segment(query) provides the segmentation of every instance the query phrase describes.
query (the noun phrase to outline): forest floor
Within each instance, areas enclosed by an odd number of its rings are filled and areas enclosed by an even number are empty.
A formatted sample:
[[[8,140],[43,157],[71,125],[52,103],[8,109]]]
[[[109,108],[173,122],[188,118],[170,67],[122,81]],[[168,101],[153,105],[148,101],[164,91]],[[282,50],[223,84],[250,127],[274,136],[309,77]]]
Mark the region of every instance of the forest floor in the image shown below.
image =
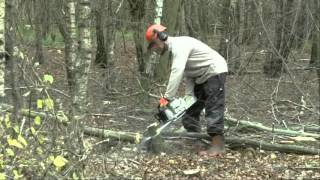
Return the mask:
[[[225,156],[218,158],[211,158],[201,157],[181,140],[172,140],[165,142],[172,146],[171,151],[156,154],[141,152],[136,144],[132,144],[110,139],[103,143],[95,146],[89,156],[86,164],[85,177],[89,179],[320,179],[320,156],[289,154],[250,148],[230,149],[227,145]],[[307,106],[318,105],[317,98],[317,83],[315,73],[302,71],[295,73],[293,78],[286,75],[279,79],[266,78],[262,73],[257,72],[253,74],[234,76],[229,76],[226,86],[227,92],[227,113],[238,119],[257,121],[270,125],[274,122],[285,120],[289,124],[297,125],[306,124],[313,124],[317,122],[317,116],[306,110],[299,114],[301,110],[295,104],[301,104],[301,97],[307,101]],[[157,99],[147,96],[141,89],[138,82],[139,77],[134,56],[134,48],[128,44],[126,51],[121,46],[116,53],[116,63],[113,69],[109,70],[93,66],[89,80],[90,118],[84,123],[89,126],[108,129],[117,131],[138,132],[144,132],[147,126],[155,121],[152,115],[156,112]],[[46,53],[49,61],[41,67],[43,71],[53,74],[55,79],[54,88],[67,92],[67,84],[65,75],[62,50],[50,48]],[[150,92],[158,95],[166,89],[162,84],[152,84]],[[105,140],[101,138],[86,136],[85,145],[89,146]],[[244,63],[245,70],[255,69],[259,61],[259,57],[255,57],[249,64]],[[296,84],[305,93],[303,97],[296,90]],[[271,108],[274,103],[278,105],[275,113]],[[64,100],[63,107],[68,107],[68,100]],[[174,126],[180,126],[179,122]],[[58,97],[62,95],[54,94]],[[281,127],[281,124],[275,125]],[[270,137],[270,134],[265,134]]]

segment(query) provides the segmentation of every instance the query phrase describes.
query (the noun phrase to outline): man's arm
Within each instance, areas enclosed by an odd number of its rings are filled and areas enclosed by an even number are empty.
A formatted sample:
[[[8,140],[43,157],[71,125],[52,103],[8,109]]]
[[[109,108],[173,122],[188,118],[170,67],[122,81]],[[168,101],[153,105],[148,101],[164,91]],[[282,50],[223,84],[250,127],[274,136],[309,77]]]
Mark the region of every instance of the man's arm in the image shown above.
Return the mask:
[[[165,95],[163,95],[167,98],[173,98],[178,90],[180,83],[182,80],[185,68],[190,51],[191,50],[186,49],[186,47],[173,47],[172,53],[173,57],[172,62],[171,72]]]

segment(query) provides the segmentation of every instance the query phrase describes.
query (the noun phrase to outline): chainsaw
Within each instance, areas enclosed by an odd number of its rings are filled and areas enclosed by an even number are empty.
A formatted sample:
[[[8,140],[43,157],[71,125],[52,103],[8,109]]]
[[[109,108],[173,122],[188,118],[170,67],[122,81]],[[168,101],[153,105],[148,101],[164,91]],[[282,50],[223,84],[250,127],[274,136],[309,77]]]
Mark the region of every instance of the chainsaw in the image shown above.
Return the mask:
[[[142,139],[142,143],[144,146],[149,143],[153,139],[161,134],[169,125],[183,117],[183,116],[190,107],[196,102],[196,98],[192,96],[186,96],[185,97],[177,98],[173,99],[173,100],[168,102],[165,106],[159,106],[158,108],[158,112],[159,113],[155,114],[155,118],[159,121],[160,124],[157,127],[154,134],[148,136]]]

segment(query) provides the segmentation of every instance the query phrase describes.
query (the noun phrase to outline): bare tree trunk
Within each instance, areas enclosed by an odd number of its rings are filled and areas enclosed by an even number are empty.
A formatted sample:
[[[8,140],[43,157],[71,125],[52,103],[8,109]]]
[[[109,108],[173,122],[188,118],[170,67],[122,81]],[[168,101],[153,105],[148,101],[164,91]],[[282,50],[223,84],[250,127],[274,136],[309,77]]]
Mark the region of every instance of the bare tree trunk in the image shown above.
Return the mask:
[[[73,0],[69,0],[66,9],[66,17],[65,46],[65,53],[66,71],[68,84],[71,97],[73,97],[74,91],[74,82],[73,65],[76,61],[77,56],[76,53],[77,47],[78,45],[76,41],[77,41],[77,34],[75,13],[75,1]],[[61,27],[59,32],[63,32],[63,27]]]
[[[3,100],[5,96],[4,86],[5,78],[5,54],[6,56],[5,47],[5,41],[6,43],[5,36],[5,0],[0,0],[0,100]],[[1,110],[1,106],[0,108]]]
[[[179,29],[178,24],[179,26],[178,22],[179,14],[181,6],[181,0],[165,0],[164,3],[163,12],[162,23],[166,25],[168,34],[172,36],[176,34],[178,29]],[[171,59],[170,61],[169,53],[165,53],[164,55],[160,57],[160,61],[155,70],[155,79],[162,81],[167,80],[170,73],[170,65]]]
[[[144,36],[145,28],[143,25],[143,19],[145,15],[145,10],[146,0],[128,0],[128,1],[130,8],[131,19],[133,22],[134,35],[134,39],[136,50],[138,65],[138,69],[141,74],[144,74],[146,69],[145,64],[146,66],[146,61],[144,49],[144,44],[145,40]]]
[[[298,0],[300,7],[298,7],[299,15],[297,22],[297,29],[296,29],[294,42],[293,44],[295,48],[301,48],[306,44],[309,32],[310,26],[310,19],[308,13],[307,14],[308,10],[307,8],[308,4],[312,1],[301,2],[304,0]]]
[[[231,47],[232,41],[232,15],[231,0],[222,0],[222,2],[220,1],[222,3],[221,12],[221,17],[222,29],[221,36],[220,40],[219,51],[229,64],[230,64],[230,60],[232,55],[232,45]],[[228,71],[232,72],[233,70],[231,69]]]
[[[35,38],[36,40],[36,44],[35,61],[38,62],[40,63],[38,64],[42,64],[44,63],[43,48],[42,50],[43,43],[42,45],[43,33],[42,28],[43,24],[42,19],[44,15],[42,12],[43,10],[43,5],[42,0],[34,0],[33,3],[34,8],[35,12],[34,21],[34,28],[36,36]]]
[[[69,30],[71,38],[69,39],[73,40],[76,34],[76,24],[75,20],[78,20],[78,37],[77,41],[78,43],[77,53],[76,57],[76,51],[75,42],[71,41],[71,57],[73,61],[71,61],[73,77],[72,81],[74,86],[72,89],[72,97],[71,118],[71,122],[69,126],[70,132],[70,138],[69,147],[71,151],[75,152],[75,154],[82,155],[83,153],[83,123],[86,119],[88,111],[87,107],[88,103],[88,99],[87,92],[89,73],[91,61],[92,53],[92,46],[91,29],[90,31],[91,23],[91,15],[90,0],[82,0],[78,2],[78,6],[76,6],[74,0],[69,0],[68,7],[69,7],[70,21],[69,20],[70,25]],[[77,172],[81,176],[82,171],[84,167],[84,163],[79,163],[77,157],[73,157],[73,163],[76,163],[78,165],[71,171]],[[78,7],[78,12],[76,14],[76,7]]]
[[[282,71],[283,71],[283,61],[286,61],[290,53],[292,45],[294,35],[295,25],[296,18],[289,18],[294,16],[292,12],[293,8],[293,0],[285,0],[281,1],[275,0],[277,10],[276,11],[276,16],[275,43],[275,47],[277,52],[273,52],[273,55],[269,57],[271,58],[266,60],[264,67],[264,73],[269,76],[272,77],[278,77],[280,76]],[[294,20],[292,24],[292,19],[294,19]]]
[[[162,80],[163,76],[161,74],[157,74],[157,68],[156,70],[157,63],[160,58],[159,55],[154,54],[150,54],[152,55],[148,58],[148,60],[146,64],[146,68],[145,72],[148,77],[152,78],[156,77],[157,79]],[[164,0],[156,0],[155,9],[155,13],[154,24],[161,24],[161,21],[163,13]]]
[[[106,7],[105,2],[107,1],[103,0],[97,0],[99,1],[95,1],[95,6],[93,11],[94,11],[95,18],[96,32],[97,48],[95,60],[95,63],[101,66],[102,67],[106,68],[108,63],[107,56],[105,40],[104,30],[105,28],[107,29],[110,27],[105,27],[104,20],[106,18],[111,18],[108,16],[106,16],[105,9]]]
[[[112,67],[113,66],[115,62],[114,53],[115,44],[116,28],[116,19],[120,9],[122,7],[123,1],[124,0],[121,0],[116,4],[117,6],[115,10],[114,6],[115,8],[115,3],[112,2],[114,1],[108,1],[107,8],[108,8],[108,12],[107,17],[110,17],[106,19],[107,24],[106,22],[107,27],[105,29],[105,33],[104,33],[106,37],[105,40],[106,49],[105,50],[107,55],[108,63],[108,67]]]
[[[66,13],[66,27],[65,48],[65,59],[66,63],[67,77],[72,102],[70,111],[69,109],[68,117],[71,123],[70,123],[68,128],[71,133],[69,138],[68,147],[70,151],[74,151],[78,154],[82,152],[81,143],[79,145],[79,131],[81,132],[79,125],[79,121],[74,116],[78,113],[74,111],[75,106],[73,102],[76,94],[76,83],[75,76],[74,67],[77,60],[77,45],[78,47],[77,38],[76,15],[76,5],[75,0],[68,0],[67,4]],[[76,158],[72,158],[73,160],[76,161]]]
[[[311,58],[310,65],[311,67],[316,69],[318,80],[318,87],[319,105],[320,103],[320,5],[319,1],[315,0],[313,1],[314,9],[314,25],[315,25],[313,33],[313,41],[312,45]],[[320,122],[320,115],[319,117],[319,124]],[[320,105],[319,107],[319,113],[320,111]]]
[[[200,33],[199,15],[198,11],[199,9],[199,2],[197,1],[186,1],[185,3],[184,1],[185,19],[186,28],[188,32],[188,35],[192,37],[198,38]]]
[[[200,29],[200,38],[203,42],[208,43],[208,21],[209,5],[208,7],[209,1],[207,0],[200,0],[198,12],[199,12],[199,17],[198,15],[199,20],[199,24],[201,28]]]
[[[14,27],[14,23],[16,15],[15,13],[16,9],[15,4],[15,0],[11,0],[13,1],[7,1],[6,4],[6,18],[5,20],[6,24],[5,31],[5,40],[6,38],[5,44],[5,48],[8,55],[6,58],[8,73],[7,77],[8,81],[7,85],[8,84],[9,84],[11,88],[11,92],[9,96],[11,95],[10,100],[11,98],[11,102],[14,106],[13,117],[15,120],[19,119],[19,110],[21,107],[21,96],[20,92],[18,88],[19,78],[19,73],[17,65],[19,61],[18,62],[18,58],[20,50],[19,51],[19,46],[15,44],[16,38],[16,31],[15,33],[16,28]]]

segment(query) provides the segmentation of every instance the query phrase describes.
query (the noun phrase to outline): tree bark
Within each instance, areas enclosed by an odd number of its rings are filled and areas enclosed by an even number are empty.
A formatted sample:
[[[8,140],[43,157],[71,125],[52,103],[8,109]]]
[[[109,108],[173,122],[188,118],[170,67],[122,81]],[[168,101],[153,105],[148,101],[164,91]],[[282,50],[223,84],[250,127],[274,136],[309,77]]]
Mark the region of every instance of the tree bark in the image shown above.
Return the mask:
[[[179,28],[178,25],[178,21],[181,2],[181,0],[165,0],[164,3],[163,11],[162,24],[164,24],[167,28],[167,33],[172,36],[174,36]],[[161,82],[167,80],[170,73],[170,67],[171,61],[169,55],[169,53],[166,53],[160,57],[160,60],[155,69],[155,79]]]
[[[154,78],[160,81],[163,81],[165,78],[166,74],[168,71],[168,69],[166,69],[166,73],[160,74],[162,73],[158,73],[160,68],[162,71],[164,68],[162,66],[167,63],[162,62],[162,64],[159,60],[161,57],[159,55],[155,54],[151,54],[148,59],[147,63],[146,64],[146,75],[151,78],[153,79]],[[156,0],[155,7],[155,17],[153,21],[154,24],[163,24],[161,21],[163,13],[164,5],[168,1],[160,0]],[[169,61],[164,61],[167,62]],[[161,63],[156,63],[159,62]],[[147,82],[146,84],[148,84]]]
[[[16,41],[16,34],[15,29],[16,31],[15,23],[14,23],[16,19],[16,6],[14,6],[17,2],[14,0],[10,1],[7,1],[5,6],[6,10],[6,17],[5,21],[6,25],[5,30],[5,40],[6,38],[5,47],[7,55],[6,58],[7,72],[8,72],[7,76],[7,80],[6,84],[10,84],[11,90],[10,95],[8,92],[8,99],[10,99],[12,104],[14,104],[13,119],[14,120],[18,120],[19,118],[19,110],[22,106],[21,96],[20,92],[18,88],[18,82],[20,85],[19,76],[18,65],[19,59],[19,55],[21,52],[19,48],[21,48],[15,43]]]
[[[145,40],[144,36],[145,28],[143,25],[143,19],[145,15],[145,10],[146,0],[128,0],[128,1],[130,8],[131,20],[133,21],[133,25],[134,35],[133,34],[134,39],[137,57],[138,65],[138,69],[141,74],[144,74],[146,69],[145,69],[146,64],[144,48],[144,44]]]
[[[95,3],[97,7],[94,7],[94,11],[96,30],[97,49],[96,52],[95,63],[102,67],[106,68],[107,66],[107,61],[108,63],[107,56],[105,40],[104,29],[107,28],[107,29],[110,27],[105,27],[104,20],[105,16],[106,18],[111,18],[107,16],[106,16],[105,9],[106,7],[105,2],[107,1],[101,0],[97,0],[99,1],[95,1]]]
[[[311,67],[316,69],[318,80],[318,93],[319,99],[318,101],[320,105],[320,19],[320,5],[319,1],[315,0],[314,1],[314,15],[315,25],[313,33],[313,39],[311,55],[310,66]],[[320,115],[319,117],[319,125],[320,123]],[[319,107],[319,113],[320,111],[320,106]]]
[[[188,35],[195,38],[199,38],[201,33],[200,34],[199,11],[199,0],[195,1],[188,1],[184,2],[185,20],[186,28],[188,32]]]
[[[73,132],[71,134],[71,139],[73,139],[73,147],[77,149],[73,149],[81,154],[82,150],[82,140],[83,122],[86,118],[87,114],[87,103],[88,105],[87,92],[88,82],[92,51],[91,53],[92,46],[91,41],[91,30],[90,32],[91,19],[90,14],[91,16],[90,1],[88,0],[81,0],[79,3],[78,21],[79,20],[78,26],[79,34],[78,38],[79,46],[76,61],[72,61],[74,80],[74,92],[72,95],[72,114],[71,127],[73,128]]]
[[[69,0],[67,4],[65,17],[66,19],[66,29],[64,35],[65,33],[65,54],[66,70],[67,80],[69,88],[70,95],[73,97],[75,85],[74,79],[74,65],[73,65],[76,61],[77,56],[76,53],[78,45],[77,40],[77,36],[76,17],[76,4],[74,0]],[[61,30],[63,32],[64,29],[60,28],[60,32]]]
[[[222,30],[221,35],[219,49],[220,54],[225,58],[228,63],[232,53],[232,48],[230,48],[231,34],[231,11],[231,0],[222,0],[221,17]]]
[[[34,15],[34,25],[36,45],[35,56],[35,61],[38,62],[40,63],[38,64],[42,64],[44,63],[43,48],[42,49],[43,45],[42,40],[44,36],[43,35],[43,28],[42,30],[43,24],[44,22],[42,21],[44,14],[42,13],[43,9],[43,5],[44,5],[42,0],[33,0],[33,4],[35,12]]]
[[[6,43],[5,36],[5,0],[0,0],[0,100],[3,100],[5,96],[5,90],[4,92],[5,85],[4,87],[5,77],[5,54],[6,56],[5,47],[5,41]]]
[[[285,63],[290,53],[294,37],[295,26],[296,18],[291,18],[293,14],[293,0],[285,0],[281,1],[275,0],[276,8],[277,8],[275,14],[276,14],[275,29],[275,40],[274,45],[277,52],[273,52],[272,56],[269,56],[264,65],[264,73],[271,77],[280,77],[283,70],[283,63]]]

